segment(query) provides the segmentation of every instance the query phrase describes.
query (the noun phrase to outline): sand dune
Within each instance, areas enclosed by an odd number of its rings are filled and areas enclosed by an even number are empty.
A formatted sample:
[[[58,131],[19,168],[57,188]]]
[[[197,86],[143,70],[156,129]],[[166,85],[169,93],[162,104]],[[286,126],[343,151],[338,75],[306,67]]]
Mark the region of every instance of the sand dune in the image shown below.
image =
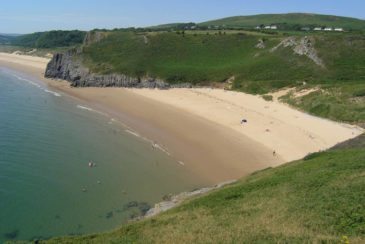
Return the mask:
[[[0,53],[0,65],[6,66],[36,75],[45,82],[51,88],[71,95],[75,98],[79,99],[90,107],[96,108],[121,121],[140,134],[156,142],[168,150],[181,166],[190,169],[192,173],[205,178],[213,183],[237,178],[261,169],[279,165],[285,162],[301,158],[310,153],[326,149],[340,142],[354,137],[362,133],[363,129],[355,126],[339,123],[311,116],[276,101],[268,102],[259,97],[242,93],[207,88],[158,90],[152,89],[96,88],[70,88],[67,83],[41,78],[48,60],[47,59]],[[246,119],[247,123],[240,124],[242,119]]]
[[[51,59],[46,58],[31,56],[15,54],[5,53],[0,53],[0,61],[26,66],[31,67],[42,69],[42,72],[44,72],[44,70],[47,64],[50,60]]]

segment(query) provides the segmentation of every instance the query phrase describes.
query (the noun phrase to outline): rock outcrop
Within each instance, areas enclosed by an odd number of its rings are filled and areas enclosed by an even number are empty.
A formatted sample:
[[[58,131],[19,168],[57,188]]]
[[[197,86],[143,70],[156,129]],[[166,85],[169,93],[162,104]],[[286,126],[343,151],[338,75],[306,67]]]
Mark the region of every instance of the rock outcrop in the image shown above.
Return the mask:
[[[185,200],[194,197],[202,195],[212,191],[234,183],[237,181],[235,180],[230,180],[232,181],[227,181],[216,185],[212,187],[208,187],[199,189],[191,192],[184,192],[177,195],[171,196],[170,199],[164,201],[156,204],[153,208],[149,209],[146,213],[142,218],[146,218],[154,216],[162,212],[164,212],[180,204]]]
[[[262,49],[266,48],[266,47],[265,43],[263,39],[259,39],[257,44],[254,46],[259,49]]]
[[[83,43],[84,46],[92,45],[91,44],[99,42],[107,36],[107,34],[106,32],[96,31],[91,31],[86,33]]]
[[[172,86],[160,79],[148,77],[133,77],[122,74],[94,74],[78,60],[77,56],[82,52],[81,49],[73,49],[63,53],[59,53],[55,54],[47,66],[45,73],[45,77],[50,78],[62,79],[70,82],[71,86],[78,87],[126,87],[149,88],[156,88],[165,89],[171,87],[191,87],[191,84],[180,84]]]
[[[270,50],[270,52],[275,52],[278,48],[282,47],[286,48],[287,47],[291,47],[294,53],[300,55],[305,55],[315,63],[323,68],[325,67],[324,62],[319,57],[315,48],[314,47],[313,42],[314,44],[314,39],[306,36],[297,41],[296,37],[290,37],[286,38],[283,40],[277,45]]]

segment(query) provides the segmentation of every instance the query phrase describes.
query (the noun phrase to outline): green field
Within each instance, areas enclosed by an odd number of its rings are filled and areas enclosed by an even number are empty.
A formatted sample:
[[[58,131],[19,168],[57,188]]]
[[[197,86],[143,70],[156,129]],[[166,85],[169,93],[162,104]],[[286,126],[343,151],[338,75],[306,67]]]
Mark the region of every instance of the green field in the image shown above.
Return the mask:
[[[363,20],[353,18],[336,16],[328,15],[312,14],[302,13],[290,13],[288,14],[266,14],[247,16],[237,16],[204,22],[198,25],[205,26],[216,26],[237,27],[241,27],[252,28],[261,25],[266,25],[277,24],[282,28],[293,29],[302,27],[315,26],[340,27],[344,28],[348,30],[365,30],[365,21]]]
[[[296,161],[277,168],[264,170],[253,174],[232,185],[216,191],[205,196],[188,201],[174,209],[152,218],[129,224],[111,232],[80,237],[68,237],[51,239],[48,243],[67,243],[71,242],[98,243],[268,243],[340,243],[348,240],[352,243],[365,243],[365,210],[364,206],[365,198],[365,152],[363,148],[365,140],[365,134],[357,139],[344,143],[334,150],[309,155],[302,160]]]

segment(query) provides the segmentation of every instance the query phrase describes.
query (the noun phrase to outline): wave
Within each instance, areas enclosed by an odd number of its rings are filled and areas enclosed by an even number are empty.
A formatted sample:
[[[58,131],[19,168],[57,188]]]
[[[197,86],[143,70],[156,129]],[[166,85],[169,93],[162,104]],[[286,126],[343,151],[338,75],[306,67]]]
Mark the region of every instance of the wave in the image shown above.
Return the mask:
[[[168,149],[163,148],[161,145],[154,143],[153,142],[153,146],[158,149],[160,150],[169,156],[170,156],[170,153],[166,150]]]
[[[75,106],[80,109],[89,111],[93,112],[94,110],[91,108],[85,106],[79,105]]]
[[[24,78],[13,73],[9,72],[4,71],[6,72],[4,73],[7,73],[11,75],[19,80],[27,82],[27,83],[36,87],[42,90],[47,93],[49,93],[57,97],[61,97],[61,94],[58,93],[47,89],[43,87],[39,84],[29,79]]]
[[[164,147],[160,145],[155,142],[154,141],[142,136],[136,132],[129,129],[125,129],[125,133],[126,132],[135,136],[135,137],[143,139],[145,141],[150,143],[153,149],[158,149],[169,156],[171,155],[168,151],[168,150],[164,148]]]
[[[25,81],[26,82],[30,84],[39,88],[42,88],[39,84],[30,80],[19,76],[14,74],[11,74],[19,80]]]
[[[61,94],[57,93],[58,92],[51,91],[47,89],[44,89],[45,92],[50,93],[57,97],[61,97]]]
[[[142,138],[139,134],[130,130],[127,129],[124,131],[135,136],[139,138]],[[145,139],[144,137],[143,139]]]

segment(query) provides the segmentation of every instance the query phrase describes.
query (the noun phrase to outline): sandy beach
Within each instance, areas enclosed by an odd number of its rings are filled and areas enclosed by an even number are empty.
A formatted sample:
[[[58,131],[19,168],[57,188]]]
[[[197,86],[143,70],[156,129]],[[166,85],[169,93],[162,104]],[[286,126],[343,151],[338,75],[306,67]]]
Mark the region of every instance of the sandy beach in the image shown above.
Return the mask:
[[[239,178],[255,171],[269,167],[274,167],[286,162],[302,158],[309,153],[327,149],[338,143],[364,133],[362,128],[315,117],[296,110],[278,102],[267,102],[260,97],[237,92],[206,88],[158,90],[152,89],[98,88],[72,88],[64,81],[44,79],[43,75],[48,59],[42,58],[0,53],[0,66],[11,68],[26,73],[43,81],[51,89],[70,95],[79,101],[80,105],[85,105],[105,113],[129,127],[132,131],[152,140],[162,147],[184,167],[188,168],[192,173],[204,178],[213,183]],[[242,119],[248,120],[241,125]]]

